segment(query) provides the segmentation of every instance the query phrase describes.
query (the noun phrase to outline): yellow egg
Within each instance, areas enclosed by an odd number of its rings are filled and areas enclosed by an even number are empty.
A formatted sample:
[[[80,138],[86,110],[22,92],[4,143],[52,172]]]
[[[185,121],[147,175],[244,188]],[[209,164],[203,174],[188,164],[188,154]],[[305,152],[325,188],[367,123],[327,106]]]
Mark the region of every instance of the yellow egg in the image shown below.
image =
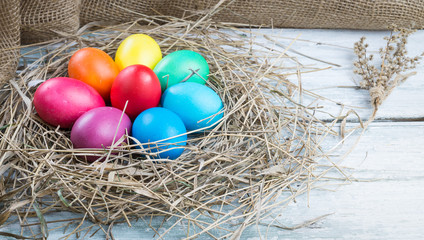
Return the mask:
[[[128,66],[137,64],[141,64],[153,69],[156,65],[162,58],[162,54],[159,46],[154,39],[147,35],[143,34],[133,34],[126,38],[119,46],[116,53],[115,61],[119,68],[121,70]]]

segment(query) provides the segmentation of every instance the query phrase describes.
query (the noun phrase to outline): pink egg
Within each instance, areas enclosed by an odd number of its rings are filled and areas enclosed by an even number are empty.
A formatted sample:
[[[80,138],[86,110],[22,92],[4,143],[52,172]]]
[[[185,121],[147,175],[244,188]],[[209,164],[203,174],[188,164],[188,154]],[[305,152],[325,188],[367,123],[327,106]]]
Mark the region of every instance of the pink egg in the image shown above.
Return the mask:
[[[111,146],[114,140],[117,141],[126,133],[130,134],[132,124],[129,117],[119,109],[111,107],[100,107],[91,110],[83,114],[75,123],[71,131],[71,138],[74,148],[106,148]],[[91,161],[96,160],[96,157],[86,158]]]
[[[62,128],[69,128],[84,113],[94,108],[105,106],[105,102],[98,92],[95,89],[81,81],[75,79],[64,77],[59,77],[47,80],[38,87],[34,95],[33,104],[39,116],[46,122],[54,126],[59,126]]]

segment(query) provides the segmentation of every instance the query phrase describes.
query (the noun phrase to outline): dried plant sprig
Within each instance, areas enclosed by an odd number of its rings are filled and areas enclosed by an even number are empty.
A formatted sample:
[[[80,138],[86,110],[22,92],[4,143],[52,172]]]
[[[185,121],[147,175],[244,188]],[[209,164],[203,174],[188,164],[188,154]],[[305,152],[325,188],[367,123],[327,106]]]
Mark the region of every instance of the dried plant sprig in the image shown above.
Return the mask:
[[[416,67],[422,56],[408,57],[406,48],[408,37],[416,31],[414,30],[402,28],[397,30],[394,26],[389,36],[384,38],[387,42],[385,47],[379,49],[380,60],[375,59],[373,54],[367,55],[367,49],[369,46],[365,41],[366,37],[362,37],[359,41],[354,44],[354,52],[357,56],[358,59],[354,62],[354,73],[359,75],[361,78],[359,84],[360,88],[369,90],[371,98],[371,103],[374,109],[373,113],[370,119],[374,119],[378,108],[394,89],[396,87],[407,79],[407,78],[415,73],[413,72],[409,74],[405,75],[403,73]],[[377,65],[374,61],[378,61]]]

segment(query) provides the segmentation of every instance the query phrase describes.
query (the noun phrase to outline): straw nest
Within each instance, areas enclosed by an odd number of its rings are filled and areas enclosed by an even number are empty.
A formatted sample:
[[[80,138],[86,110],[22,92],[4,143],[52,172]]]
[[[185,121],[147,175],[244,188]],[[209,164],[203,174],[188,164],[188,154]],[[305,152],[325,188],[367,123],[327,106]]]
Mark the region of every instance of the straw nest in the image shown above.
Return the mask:
[[[164,238],[176,225],[182,225],[186,230],[185,236],[190,239],[203,235],[215,238],[239,237],[245,228],[272,215],[271,210],[287,204],[298,195],[306,192],[312,187],[312,183],[324,176],[328,169],[316,171],[317,161],[328,158],[319,145],[328,134],[335,134],[329,125],[314,118],[314,107],[303,106],[300,100],[306,92],[298,85],[287,80],[287,75],[298,75],[303,67],[287,54],[287,49],[275,51],[272,44],[266,46],[254,41],[255,35],[251,32],[234,28],[230,25],[213,23],[206,17],[198,21],[193,21],[164,17],[146,17],[135,23],[100,27],[102,23],[92,23],[84,27],[75,35],[66,35],[23,55],[23,63],[32,62],[22,68],[18,75],[1,89],[0,139],[0,171],[2,175],[0,185],[2,209],[0,222],[4,222],[12,213],[18,215],[22,224],[26,218],[38,216],[40,231],[36,237],[46,237],[49,230],[43,216],[53,211],[70,211],[84,214],[80,221],[90,220],[97,226],[125,221],[131,226],[131,220],[136,218],[151,219],[158,217],[173,221],[155,237]],[[99,48],[113,56],[120,42],[128,35],[141,32],[150,35],[159,43],[164,55],[176,50],[188,49],[201,53],[207,60],[211,69],[210,79],[207,84],[219,94],[225,105],[225,117],[214,129],[190,134],[185,152],[176,160],[153,161],[146,150],[135,149],[133,145],[121,144],[126,139],[120,139],[109,149],[73,149],[69,130],[55,128],[44,123],[37,115],[32,105],[32,97],[38,83],[49,78],[67,75],[67,64],[70,57],[76,50],[87,46]],[[83,161],[79,155],[94,154],[106,156],[107,161],[90,163]],[[79,224],[68,236],[79,233],[82,229]],[[29,59],[37,53],[41,53],[40,57]],[[156,231],[159,226],[150,226]]]

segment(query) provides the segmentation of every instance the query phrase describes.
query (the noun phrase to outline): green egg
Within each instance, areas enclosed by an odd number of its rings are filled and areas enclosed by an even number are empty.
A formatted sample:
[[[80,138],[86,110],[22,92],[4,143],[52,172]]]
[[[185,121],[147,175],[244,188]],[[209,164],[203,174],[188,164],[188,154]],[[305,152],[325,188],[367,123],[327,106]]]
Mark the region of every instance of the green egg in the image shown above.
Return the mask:
[[[193,51],[187,50],[179,50],[181,51],[176,51],[166,56],[155,66],[154,71],[159,79],[160,80],[162,92],[169,87],[178,83],[183,82],[194,82],[202,84],[205,84],[208,78],[209,72],[209,68],[208,64],[204,58],[200,54]]]

